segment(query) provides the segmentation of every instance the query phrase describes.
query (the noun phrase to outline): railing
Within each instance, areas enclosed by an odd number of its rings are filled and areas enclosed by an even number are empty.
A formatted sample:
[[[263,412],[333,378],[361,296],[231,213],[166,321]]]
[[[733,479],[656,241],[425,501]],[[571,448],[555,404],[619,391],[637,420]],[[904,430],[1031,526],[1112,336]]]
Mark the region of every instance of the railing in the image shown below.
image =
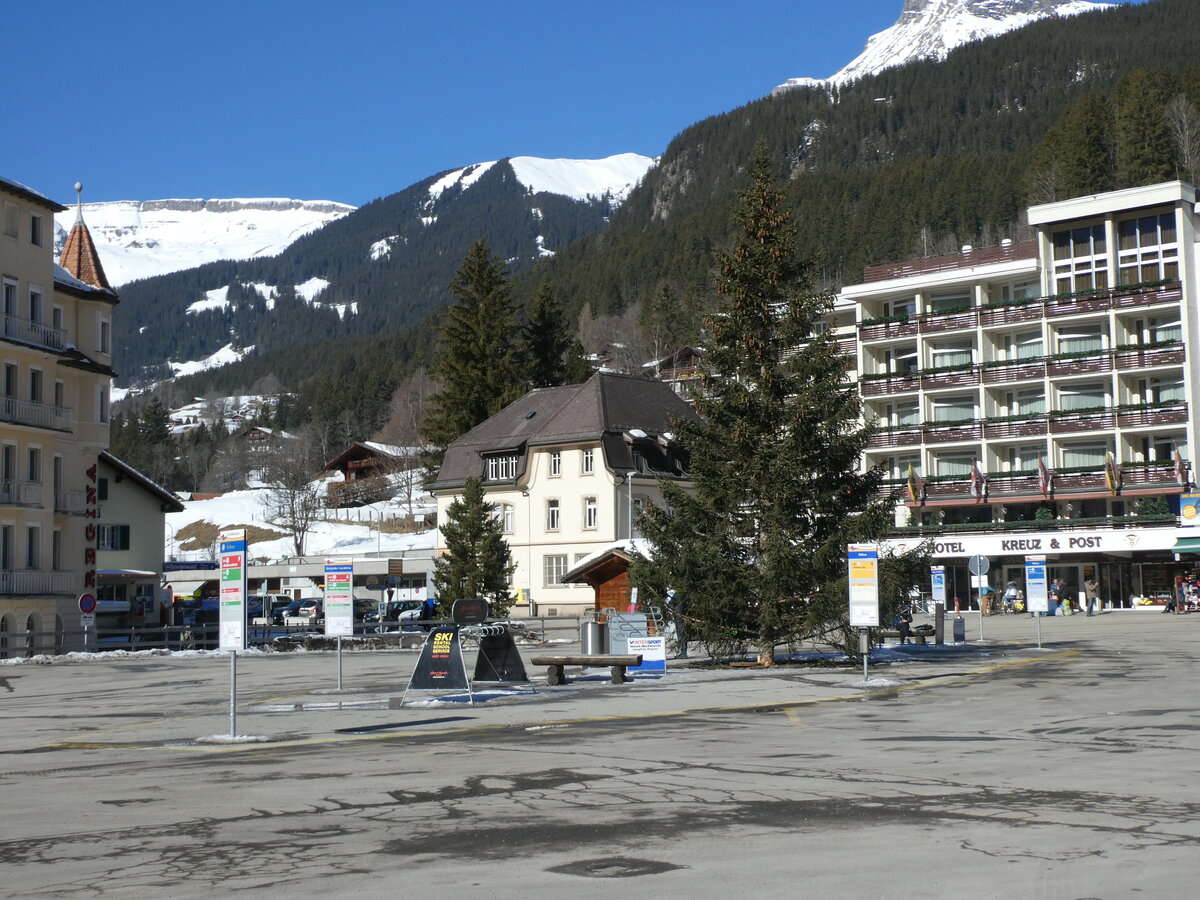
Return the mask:
[[[54,511],[59,514],[78,515],[83,515],[86,509],[85,496],[85,491],[60,491],[55,494],[54,503]]]
[[[1103,410],[1051,415],[1049,423],[1050,433],[1055,434],[1084,431],[1111,430],[1114,426],[1114,415],[1111,409]]]
[[[19,400],[14,397],[1,397],[0,402],[0,421],[62,431],[69,431],[73,428],[74,420],[70,409],[63,407],[57,407],[33,401]]]
[[[42,483],[25,481],[2,481],[0,485],[0,504],[7,504],[18,506],[40,507],[42,503]]]
[[[66,345],[66,330],[51,327],[39,322],[8,314],[0,314],[2,332],[4,337],[26,342],[58,351],[63,350]]]
[[[930,533],[977,532],[984,533],[1002,531],[1069,531],[1077,529],[1097,530],[1102,528],[1127,529],[1133,526],[1144,527],[1162,527],[1176,525],[1175,516],[1118,516],[1113,517],[1092,517],[1072,519],[1039,519],[976,523],[936,523],[924,525],[896,526],[889,530],[890,535],[905,535]]]
[[[62,595],[73,594],[81,582],[79,574],[75,572],[28,570],[0,570],[0,594],[51,594]]]
[[[1119,427],[1156,426],[1187,423],[1189,418],[1187,406],[1184,402],[1168,406],[1119,409],[1117,419]]]

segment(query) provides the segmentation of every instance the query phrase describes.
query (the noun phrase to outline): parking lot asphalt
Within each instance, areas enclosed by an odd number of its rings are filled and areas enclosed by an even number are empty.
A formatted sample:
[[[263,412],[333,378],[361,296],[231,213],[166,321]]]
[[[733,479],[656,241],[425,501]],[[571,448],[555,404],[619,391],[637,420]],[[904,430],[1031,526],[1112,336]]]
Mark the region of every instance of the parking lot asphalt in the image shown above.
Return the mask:
[[[484,692],[475,706],[421,694],[400,705],[417,651],[345,652],[340,692],[335,653],[238,654],[237,743],[216,743],[230,734],[230,663],[225,655],[122,656],[0,665],[0,895],[10,897],[195,897],[249,890],[260,896],[609,897],[616,891],[667,897],[722,897],[750,890],[765,897],[1190,897],[1200,871],[1200,714],[1196,700],[1200,617],[1122,611],[1042,621],[1042,649],[1035,648],[1036,621],[1026,615],[989,617],[978,643],[978,615],[967,615],[968,644],[876,651],[864,685],[861,667],[797,664],[767,670],[671,666],[667,674],[610,685],[607,670],[594,670],[564,686],[549,687],[539,669],[523,693]],[[544,650],[522,648],[526,660]]]

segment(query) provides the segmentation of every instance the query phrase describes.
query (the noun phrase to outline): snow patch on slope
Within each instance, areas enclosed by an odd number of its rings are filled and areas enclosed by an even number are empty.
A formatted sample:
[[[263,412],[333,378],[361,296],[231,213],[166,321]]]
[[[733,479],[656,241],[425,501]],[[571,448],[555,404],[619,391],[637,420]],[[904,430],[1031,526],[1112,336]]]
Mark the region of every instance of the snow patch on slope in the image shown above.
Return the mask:
[[[775,88],[772,94],[799,87],[841,86],[850,82],[917,59],[944,59],[950,50],[967,43],[1002,34],[1050,16],[1067,16],[1109,8],[1116,4],[1089,0],[906,0],[900,17],[895,24],[869,38],[865,50],[840,71],[829,78],[793,78]]]
[[[207,262],[277,255],[298,238],[353,211],[355,207],[330,201],[309,201],[286,199],[174,199],[147,201],[120,201],[83,204],[83,214],[111,283],[118,286],[134,280],[195,267]],[[60,248],[77,215],[73,209],[56,215],[56,235]]]
[[[240,350],[234,348],[232,344],[227,344],[215,353],[200,361],[191,361],[179,363],[173,362],[168,363],[175,376],[184,376],[230,364],[243,358],[254,350],[253,346]]]
[[[631,152],[601,159],[587,160],[561,159],[544,159],[532,157],[513,157],[508,160],[519,182],[533,193],[543,192],[557,194],[581,201],[606,197],[615,202],[622,202],[657,160]],[[451,186],[468,188],[498,162],[490,161],[469,166],[444,175],[429,187],[430,202],[435,201]]]

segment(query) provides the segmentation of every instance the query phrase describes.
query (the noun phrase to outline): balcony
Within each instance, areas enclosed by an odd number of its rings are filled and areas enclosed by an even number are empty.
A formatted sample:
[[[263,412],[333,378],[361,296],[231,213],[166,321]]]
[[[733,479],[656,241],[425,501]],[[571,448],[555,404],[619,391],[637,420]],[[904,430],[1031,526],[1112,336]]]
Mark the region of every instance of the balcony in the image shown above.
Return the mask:
[[[906,425],[880,429],[869,438],[868,448],[896,447],[920,444],[922,439],[922,430],[920,426]]]
[[[1001,497],[1007,498],[1022,497],[1038,497],[1042,496],[1040,479],[1037,473],[1020,472],[1007,474],[995,474],[987,476],[989,497],[993,499]]]
[[[914,392],[918,390],[920,385],[920,377],[915,373],[895,374],[885,377],[863,378],[860,382],[860,390],[863,396],[889,395],[904,392]]]
[[[0,317],[0,336],[56,351],[62,351],[67,343],[65,330],[51,327],[39,322],[4,313]]]
[[[1121,466],[1122,482],[1122,488],[1153,487],[1178,490],[1182,487],[1183,476],[1177,471],[1173,462],[1162,462],[1156,461],[1147,463],[1126,463]]]
[[[921,374],[921,385],[923,389],[933,389],[977,384],[979,380],[979,372],[976,366],[965,366],[951,370],[928,370]]]
[[[1040,299],[1031,301],[1015,301],[1005,304],[993,306],[985,306],[980,309],[980,323],[984,326],[999,326],[1019,323],[1043,318],[1043,304]]]
[[[75,515],[80,516],[85,514],[85,491],[60,491],[55,493],[54,506],[55,514]]]
[[[981,367],[982,380],[986,384],[1003,383],[1005,384],[1025,380],[1040,379],[1044,377],[1046,369],[1045,362],[1040,359],[1036,361],[1021,360],[999,361],[986,364]]]
[[[919,318],[919,329],[921,333],[936,333],[975,327],[978,320],[977,309],[968,309],[954,312],[938,313],[929,313]]]
[[[68,432],[72,430],[74,423],[72,412],[69,408],[52,406],[38,402],[21,400],[14,397],[1,397],[0,402],[0,421],[39,428]]]
[[[28,595],[33,594],[70,595],[76,593],[82,582],[80,575],[74,572],[27,570],[0,570],[0,595]]]
[[[1101,409],[1051,413],[1050,417],[1049,428],[1051,434],[1058,434],[1074,432],[1085,432],[1103,430],[1110,430],[1114,428],[1114,415],[1112,409]]]
[[[1189,420],[1187,407],[1186,403],[1170,403],[1172,404],[1123,407],[1118,408],[1117,420],[1120,427],[1155,426],[1182,424],[1186,424]]]
[[[925,425],[923,430],[926,443],[943,443],[978,440],[981,436],[981,428],[980,423],[968,420],[962,422],[930,424]]]
[[[989,419],[984,421],[984,438],[989,439],[1005,439],[1047,435],[1048,430],[1047,417],[1042,414],[1034,414],[1024,417],[1005,417],[1000,420]]]
[[[1182,342],[1174,342],[1169,346],[1149,346],[1144,348],[1133,346],[1119,347],[1113,352],[1114,366],[1119,370],[1129,370],[1182,364],[1185,360],[1186,354]]]
[[[1110,355],[1105,351],[1098,351],[1082,356],[1071,354],[1064,354],[1048,359],[1046,366],[1047,371],[1050,376],[1067,376],[1112,371],[1112,361]]]
[[[42,490],[43,486],[41,482],[19,481],[0,481],[0,505],[7,505],[27,507],[40,507],[42,503]]]

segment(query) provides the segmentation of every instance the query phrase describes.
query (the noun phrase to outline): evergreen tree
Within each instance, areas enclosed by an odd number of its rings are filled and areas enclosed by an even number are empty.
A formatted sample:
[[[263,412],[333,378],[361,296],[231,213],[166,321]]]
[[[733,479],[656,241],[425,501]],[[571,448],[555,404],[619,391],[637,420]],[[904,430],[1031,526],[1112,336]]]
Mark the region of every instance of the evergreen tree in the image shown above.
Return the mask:
[[[527,368],[527,381],[531,388],[555,387],[565,383],[566,367],[566,355],[571,345],[571,337],[564,312],[549,282],[543,282],[533,302],[528,321],[522,329],[521,355]]]
[[[1117,90],[1116,140],[1118,165],[1117,178],[1119,187],[1134,187],[1165,181],[1176,177],[1175,155],[1166,108],[1172,94],[1166,73],[1135,69],[1123,79]]]
[[[454,600],[464,598],[482,598],[488,600],[492,616],[502,617],[506,615],[513,599],[509,592],[509,578],[514,569],[509,548],[503,536],[503,527],[494,510],[487,502],[480,478],[466,480],[462,496],[455,499],[448,509],[448,518],[441,528],[447,550],[435,562],[434,582],[443,615],[447,614]]]
[[[670,587],[687,600],[696,637],[718,652],[755,646],[761,665],[772,665],[776,646],[835,630],[844,622],[847,542],[877,539],[885,532],[890,503],[878,498],[879,473],[858,471],[869,430],[860,424],[860,401],[843,381],[847,363],[829,332],[817,329],[830,311],[831,297],[810,291],[808,267],[798,262],[784,196],[775,184],[765,146],[760,142],[751,165],[752,185],[743,192],[736,216],[740,237],[731,253],[718,253],[716,288],[721,301],[712,319],[711,369],[695,402],[703,422],[676,422],[679,438],[689,453],[694,492],[664,483],[667,506],[649,508],[641,519],[650,554],[635,559],[631,575],[646,596],[662,597]]]
[[[1074,105],[1064,118],[1059,147],[1060,170],[1062,176],[1059,199],[1101,192],[1112,189],[1113,183],[1113,154],[1112,145],[1113,113],[1111,101],[1104,94],[1090,94]]]
[[[480,240],[471,248],[450,285],[454,302],[443,314],[441,322],[440,360],[433,369],[433,376],[442,383],[441,390],[433,396],[425,423],[425,435],[432,448],[424,462],[431,474],[436,474],[447,445],[524,393],[524,383],[516,355],[514,311],[510,288],[503,261],[492,257],[485,242]]]
[[[571,343],[565,368],[564,379],[564,384],[581,384],[591,377],[593,370],[587,359],[583,346],[579,339],[575,338]]]

